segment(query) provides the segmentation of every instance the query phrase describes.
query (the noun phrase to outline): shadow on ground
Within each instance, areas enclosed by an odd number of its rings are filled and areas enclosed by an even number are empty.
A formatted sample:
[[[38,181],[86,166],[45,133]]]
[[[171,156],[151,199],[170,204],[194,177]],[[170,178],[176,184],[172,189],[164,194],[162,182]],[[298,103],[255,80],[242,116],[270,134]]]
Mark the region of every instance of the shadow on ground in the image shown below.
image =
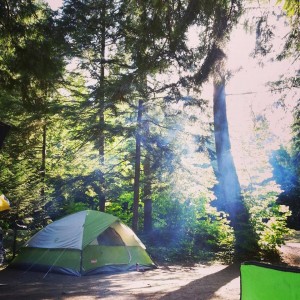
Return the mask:
[[[92,299],[96,299],[99,293],[99,278],[87,277],[83,278],[56,274],[48,274],[45,278],[45,273],[35,272],[25,272],[8,268],[0,272],[0,299],[25,299],[30,300],[53,299],[67,299],[74,298],[79,299],[88,295]],[[109,281],[101,282],[101,291],[105,292],[107,286],[109,285]]]
[[[240,267],[239,263],[234,265],[231,265],[217,272],[210,274],[199,279],[195,280],[180,288],[167,294],[160,297],[158,294],[154,295],[149,295],[144,297],[143,299],[148,300],[152,299],[169,300],[176,300],[174,299],[183,300],[200,300],[223,299],[215,295],[216,292],[233,280],[240,276]],[[230,295],[227,295],[229,300],[230,299]],[[232,292],[228,290],[228,294]],[[233,297],[236,296],[238,295],[233,295]],[[234,293],[236,294],[235,290]]]

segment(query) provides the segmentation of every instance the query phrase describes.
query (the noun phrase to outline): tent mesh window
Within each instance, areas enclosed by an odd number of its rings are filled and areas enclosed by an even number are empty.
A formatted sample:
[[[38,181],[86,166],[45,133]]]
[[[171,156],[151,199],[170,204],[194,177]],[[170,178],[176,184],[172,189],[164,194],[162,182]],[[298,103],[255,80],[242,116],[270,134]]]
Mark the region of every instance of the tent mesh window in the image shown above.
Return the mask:
[[[97,237],[97,241],[98,245],[107,246],[123,246],[125,245],[119,234],[112,228],[108,227],[110,228],[107,229]]]

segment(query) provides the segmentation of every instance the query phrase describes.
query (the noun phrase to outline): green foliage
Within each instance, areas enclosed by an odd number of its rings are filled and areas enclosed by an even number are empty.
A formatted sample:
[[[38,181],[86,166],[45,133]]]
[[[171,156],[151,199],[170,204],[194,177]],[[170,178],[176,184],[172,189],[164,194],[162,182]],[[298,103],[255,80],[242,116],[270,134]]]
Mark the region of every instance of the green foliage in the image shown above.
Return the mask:
[[[232,252],[233,234],[224,213],[218,212],[209,205],[205,197],[192,200],[188,200],[182,203],[176,198],[171,199],[165,196],[165,199],[157,199],[154,203],[154,217],[155,229],[150,235],[142,235],[154,259],[161,262],[166,261],[181,261],[183,262],[204,260],[216,258],[216,253],[221,253],[220,257],[224,259],[225,255]]]
[[[273,153],[271,160],[272,165],[274,169],[274,177],[276,181],[281,187],[282,191],[278,199],[279,204],[287,205],[291,211],[291,215],[288,217],[287,222],[288,227],[293,229],[300,230],[299,210],[300,212],[300,190],[299,173],[300,175],[299,166],[299,127],[298,123],[299,117],[298,109],[296,109],[294,116],[293,131],[293,135],[292,144],[283,146],[279,149]]]
[[[80,202],[75,202],[77,203],[71,202],[67,204],[64,208],[64,212],[67,214],[71,214],[88,209],[89,208],[86,203]]]
[[[43,226],[45,216],[42,208],[49,201],[45,195],[46,188],[43,152],[44,142],[43,133],[48,127],[51,132],[52,118],[57,111],[53,99],[56,94],[56,88],[63,70],[64,63],[60,51],[60,42],[57,38],[51,11],[38,1],[6,1],[1,8],[0,45],[0,119],[13,126],[1,154],[1,163],[0,185],[6,191],[11,203],[12,210],[6,220],[12,227],[15,220],[35,216],[34,221],[36,227]]]
[[[128,192],[124,191],[123,191],[117,199],[115,199],[108,203],[108,205],[106,208],[106,212],[117,216],[125,223],[129,226],[131,225],[132,221],[132,210],[129,208],[132,206],[133,200],[133,191]]]
[[[284,0],[284,4],[283,7],[286,12],[287,12],[288,16],[292,17],[293,16],[298,16],[299,18],[299,1],[297,0]],[[283,2],[283,0],[278,0],[277,3],[279,3]]]
[[[289,233],[286,223],[287,219],[290,214],[289,208],[283,205],[279,205],[277,202],[278,197],[281,192],[280,186],[274,180],[271,165],[269,160],[272,152],[266,154],[265,147],[270,140],[268,129],[269,124],[266,118],[260,116],[254,124],[253,136],[251,138],[251,144],[243,145],[248,154],[247,161],[247,165],[245,169],[247,176],[250,180],[250,185],[244,186],[243,193],[244,201],[249,211],[251,221],[259,239],[258,243],[261,250],[258,256],[269,258],[274,258],[277,254],[277,247],[283,244],[285,235]]]
[[[299,37],[300,31],[299,27],[300,13],[300,8],[299,1],[297,0],[278,0],[277,3],[281,3],[284,2],[283,9],[284,13],[285,12],[289,19],[290,27],[289,33],[285,36],[285,41],[283,51],[278,55],[278,59],[281,60],[286,58],[290,56],[295,57],[296,61],[298,58],[298,53],[300,49],[300,44]]]
[[[258,186],[253,190],[249,190],[244,193],[244,198],[251,215],[251,220],[254,225],[254,228],[259,237],[259,244],[261,251],[260,256],[267,258],[271,258],[277,255],[278,246],[283,245],[285,236],[292,232],[290,230],[286,225],[287,217],[291,215],[288,207],[284,205],[278,205],[277,202],[279,192],[275,182],[268,182],[259,187]]]
[[[12,251],[15,240],[16,238],[16,250],[19,250],[30,237],[36,233],[36,231],[30,230],[19,230],[15,231],[11,229],[9,229],[5,231],[5,236],[4,234],[3,241],[4,247],[6,251],[6,259],[9,263],[13,257],[13,251]]]

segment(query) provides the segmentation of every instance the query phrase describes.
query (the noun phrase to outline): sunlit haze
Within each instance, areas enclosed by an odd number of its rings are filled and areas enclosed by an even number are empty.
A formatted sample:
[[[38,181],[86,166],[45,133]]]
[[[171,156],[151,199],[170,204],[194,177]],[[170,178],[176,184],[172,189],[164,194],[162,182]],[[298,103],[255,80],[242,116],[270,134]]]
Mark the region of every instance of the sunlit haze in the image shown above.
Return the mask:
[[[243,18],[233,31],[229,42],[225,50],[227,57],[227,68],[232,73],[232,77],[228,82],[226,87],[227,101],[227,111],[231,137],[232,151],[235,161],[241,182],[246,184],[249,179],[247,166],[260,163],[255,155],[255,150],[249,152],[250,143],[250,139],[253,139],[255,124],[255,119],[261,116],[265,117],[269,125],[270,135],[274,138],[270,138],[265,152],[265,157],[260,159],[267,159],[267,154],[276,149],[282,144],[286,143],[291,139],[290,125],[292,121],[292,108],[295,104],[295,95],[288,94],[285,100],[285,107],[276,109],[273,105],[275,101],[279,100],[280,95],[272,92],[270,86],[265,85],[269,82],[279,80],[281,75],[294,74],[296,67],[292,62],[286,60],[279,62],[274,60],[275,54],[283,46],[283,38],[286,34],[288,29],[287,20],[283,18],[277,20],[275,16],[273,22],[276,22],[276,35],[272,41],[272,50],[274,53],[273,57],[261,57],[254,58],[253,55],[255,48],[255,28],[245,31]],[[188,42],[190,47],[196,45],[199,38],[197,32],[197,27],[191,27],[188,34],[189,38]],[[211,83],[204,88],[204,95],[201,97],[212,99],[212,85]],[[50,7],[55,10],[62,6],[62,0],[48,0]],[[280,8],[271,1],[264,7],[259,7],[263,12]],[[251,19],[251,14],[256,13],[258,8],[248,8],[248,16],[245,17]],[[272,176],[269,169],[264,176]],[[173,80],[165,76],[165,80]]]
[[[276,30],[270,55],[263,57],[252,58],[255,48],[255,29],[246,34],[242,22],[232,32],[227,54],[228,58],[227,65],[229,70],[232,71],[233,75],[226,88],[227,96],[227,111],[230,130],[233,156],[238,170],[241,183],[244,184],[249,183],[249,175],[252,169],[258,166],[268,162],[268,156],[272,151],[289,142],[291,138],[292,110],[295,104],[295,95],[291,91],[287,91],[283,107],[280,105],[274,107],[275,102],[281,103],[280,98],[282,95],[273,91],[271,87],[266,84],[269,82],[280,80],[282,75],[295,75],[296,67],[292,60],[276,61],[275,57],[283,46],[283,41],[288,29],[287,20],[283,18],[277,19],[273,15],[273,21],[276,22]],[[256,121],[260,118],[265,118],[269,125],[270,136],[265,138],[267,142],[264,146],[264,154],[258,153],[253,144],[258,141],[254,139],[255,134],[258,134]],[[265,170],[264,179],[272,177],[270,168]],[[270,9],[275,9],[271,5]]]

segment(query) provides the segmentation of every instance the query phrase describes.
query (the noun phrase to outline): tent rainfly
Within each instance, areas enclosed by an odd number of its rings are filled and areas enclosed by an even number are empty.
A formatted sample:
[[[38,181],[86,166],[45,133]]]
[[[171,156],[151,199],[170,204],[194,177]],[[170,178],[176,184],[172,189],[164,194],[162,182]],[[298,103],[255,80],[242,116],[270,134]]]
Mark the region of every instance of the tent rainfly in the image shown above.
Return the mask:
[[[35,271],[52,272],[78,276],[95,274],[107,272],[113,272],[135,270],[138,263],[140,269],[150,269],[156,267],[147,253],[143,244],[130,228],[125,225],[116,217],[109,214],[91,210],[87,210],[72,214],[50,224],[36,234],[21,248],[19,253],[11,264],[12,267]]]

